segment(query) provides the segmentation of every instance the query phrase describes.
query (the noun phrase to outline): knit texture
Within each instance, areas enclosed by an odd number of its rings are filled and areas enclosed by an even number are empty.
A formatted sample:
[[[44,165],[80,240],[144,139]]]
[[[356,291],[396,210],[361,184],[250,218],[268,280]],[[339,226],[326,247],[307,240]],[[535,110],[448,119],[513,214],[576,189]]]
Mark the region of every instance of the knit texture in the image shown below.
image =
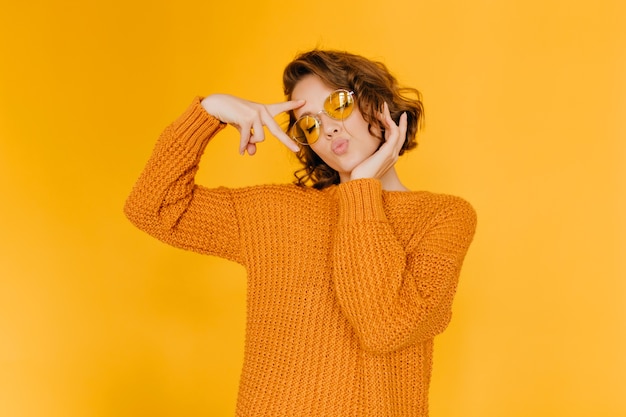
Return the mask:
[[[126,202],[125,213],[138,228],[173,246],[232,260],[245,266],[248,276],[247,316],[244,360],[235,415],[253,417],[312,416],[335,417],[427,416],[434,337],[445,329],[450,320],[452,304],[462,263],[475,231],[476,217],[471,205],[458,197],[422,192],[383,192],[379,180],[361,179],[320,190],[289,185],[265,185],[237,189],[201,187],[193,182],[202,153],[210,139],[225,126],[205,112],[197,98],[181,117],[163,132],[144,170]]]

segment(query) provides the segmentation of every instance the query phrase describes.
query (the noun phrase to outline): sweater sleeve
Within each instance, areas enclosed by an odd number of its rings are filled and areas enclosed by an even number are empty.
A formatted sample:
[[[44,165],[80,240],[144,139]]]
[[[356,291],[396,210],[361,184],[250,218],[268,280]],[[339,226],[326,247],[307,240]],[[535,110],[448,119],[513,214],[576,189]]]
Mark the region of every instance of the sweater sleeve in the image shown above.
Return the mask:
[[[171,245],[201,253],[219,256],[241,263],[239,246],[239,231],[231,193],[227,188],[208,189],[195,184],[194,180],[201,156],[209,140],[226,126],[205,111],[200,102],[200,98],[196,98],[190,107],[173,123],[164,130],[156,144],[151,156],[125,203],[124,212],[131,222],[140,229],[157,238]]]
[[[333,245],[333,278],[338,299],[344,313],[354,329],[364,349],[373,352],[390,352],[433,337],[445,329],[451,317],[451,308],[462,263],[475,231],[476,216],[472,207],[462,199],[453,197],[435,211],[425,231],[418,233],[406,246],[400,243],[386,217],[383,205],[381,183],[376,180],[367,179],[348,182],[339,186],[339,222]]]

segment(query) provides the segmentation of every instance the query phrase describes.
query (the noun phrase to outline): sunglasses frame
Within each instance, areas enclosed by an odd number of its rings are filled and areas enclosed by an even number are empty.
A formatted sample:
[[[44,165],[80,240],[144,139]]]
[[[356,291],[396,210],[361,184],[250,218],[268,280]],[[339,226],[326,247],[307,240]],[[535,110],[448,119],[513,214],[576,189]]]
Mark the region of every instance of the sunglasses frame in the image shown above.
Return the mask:
[[[320,135],[319,132],[322,122],[318,116],[323,113],[334,120],[338,120],[342,121],[347,119],[352,113],[352,109],[349,115],[345,117],[337,118],[332,116],[325,108],[314,114],[308,114],[300,116],[292,125],[289,130],[289,135],[293,140],[302,145],[309,145],[316,143],[319,139]],[[302,141],[297,138],[293,132],[298,122],[307,117],[311,117],[315,122],[315,130],[318,132],[317,137],[313,142]],[[351,98],[351,105],[354,106],[355,99],[355,95],[354,91],[350,91],[346,89],[338,89],[331,92],[325,100],[324,103],[324,108],[329,101],[333,95],[337,93],[347,93],[347,96]]]

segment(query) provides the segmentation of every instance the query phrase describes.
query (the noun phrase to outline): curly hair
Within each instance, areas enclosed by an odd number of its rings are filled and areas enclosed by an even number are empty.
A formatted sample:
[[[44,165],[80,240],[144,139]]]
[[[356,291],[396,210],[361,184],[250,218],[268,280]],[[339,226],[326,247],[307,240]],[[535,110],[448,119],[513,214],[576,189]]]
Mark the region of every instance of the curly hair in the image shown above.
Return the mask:
[[[377,116],[382,111],[384,103],[388,104],[392,119],[397,124],[402,113],[407,112],[407,134],[399,155],[418,146],[416,136],[423,123],[424,113],[421,93],[417,89],[401,86],[383,63],[370,60],[361,56],[341,51],[315,49],[301,54],[286,66],[283,75],[284,93],[289,101],[297,83],[308,75],[316,75],[327,85],[334,89],[346,89],[355,92],[356,103],[371,133],[380,132],[378,136],[384,143],[384,126]],[[296,178],[294,183],[301,186],[311,185],[313,188],[320,189],[339,183],[339,173],[329,166],[308,146],[304,146],[295,154],[304,167],[293,173]],[[287,130],[296,122],[293,110],[289,115],[289,123]]]

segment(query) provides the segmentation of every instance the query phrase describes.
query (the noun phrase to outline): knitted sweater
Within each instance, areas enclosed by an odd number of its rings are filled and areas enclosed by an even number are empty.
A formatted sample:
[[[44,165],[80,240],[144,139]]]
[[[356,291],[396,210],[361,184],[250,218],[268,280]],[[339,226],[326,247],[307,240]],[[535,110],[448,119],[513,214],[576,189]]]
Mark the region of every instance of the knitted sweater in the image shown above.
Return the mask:
[[[266,185],[235,189],[224,188],[208,189],[193,182],[206,143],[225,126],[205,111],[197,98],[184,114],[163,132],[146,166],[126,202],[125,213],[138,228],[171,245],[201,253],[222,257],[242,264],[247,270],[247,312],[244,360],[235,415],[250,417],[315,416],[331,417],[354,416],[427,416],[434,336],[445,330],[451,316],[451,307],[463,259],[474,234],[476,219],[473,207],[458,197],[422,192],[384,192],[378,179],[361,179],[319,190],[291,185]]]

